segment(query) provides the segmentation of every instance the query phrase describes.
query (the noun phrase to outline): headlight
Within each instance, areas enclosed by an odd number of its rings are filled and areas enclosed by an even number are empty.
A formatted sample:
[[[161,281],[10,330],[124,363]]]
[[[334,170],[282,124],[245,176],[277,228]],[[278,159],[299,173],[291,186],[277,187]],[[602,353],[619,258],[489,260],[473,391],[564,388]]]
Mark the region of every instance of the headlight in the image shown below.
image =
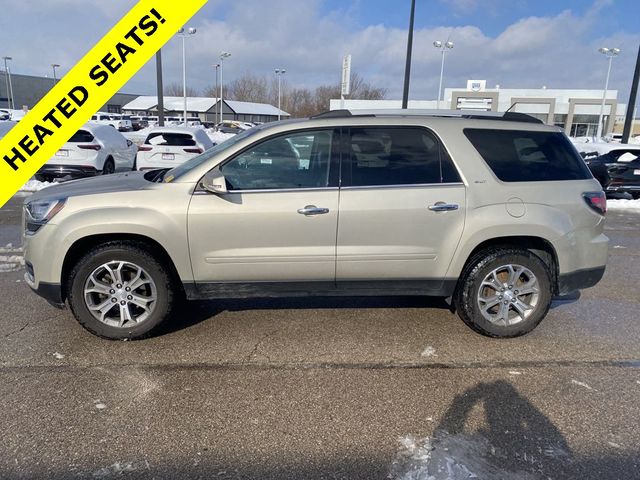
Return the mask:
[[[66,202],[66,198],[64,199],[42,200],[37,200],[30,202],[25,205],[25,230],[26,234],[34,234],[44,225],[50,221],[56,214],[62,210]]]

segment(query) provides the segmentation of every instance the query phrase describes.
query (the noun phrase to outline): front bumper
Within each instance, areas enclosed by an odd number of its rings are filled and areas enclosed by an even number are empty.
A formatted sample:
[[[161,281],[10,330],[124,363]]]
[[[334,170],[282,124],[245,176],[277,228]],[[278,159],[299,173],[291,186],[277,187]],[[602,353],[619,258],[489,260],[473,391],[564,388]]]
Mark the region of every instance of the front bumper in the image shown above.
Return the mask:
[[[35,293],[46,300],[50,304],[55,307],[61,309],[65,308],[65,303],[62,294],[62,288],[60,284],[56,284],[43,282],[39,282],[38,286],[36,287],[32,277],[28,270],[24,277],[25,281],[34,292]]]
[[[99,175],[101,172],[94,167],[82,166],[65,165],[45,164],[36,174],[47,177],[60,178],[68,177],[75,178],[81,178]]]

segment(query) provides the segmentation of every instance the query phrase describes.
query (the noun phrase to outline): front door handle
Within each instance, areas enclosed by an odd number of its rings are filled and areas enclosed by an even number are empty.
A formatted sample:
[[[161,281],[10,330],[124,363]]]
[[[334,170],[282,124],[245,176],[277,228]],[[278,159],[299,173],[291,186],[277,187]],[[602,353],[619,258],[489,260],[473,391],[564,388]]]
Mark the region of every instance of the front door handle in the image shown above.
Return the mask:
[[[459,209],[459,205],[457,204],[447,204],[443,202],[437,202],[437,203],[428,207],[430,211],[440,212],[445,211],[454,211]]]
[[[312,216],[319,215],[328,214],[330,210],[327,208],[316,207],[315,205],[309,205],[296,211],[298,212],[297,213],[307,216]]]

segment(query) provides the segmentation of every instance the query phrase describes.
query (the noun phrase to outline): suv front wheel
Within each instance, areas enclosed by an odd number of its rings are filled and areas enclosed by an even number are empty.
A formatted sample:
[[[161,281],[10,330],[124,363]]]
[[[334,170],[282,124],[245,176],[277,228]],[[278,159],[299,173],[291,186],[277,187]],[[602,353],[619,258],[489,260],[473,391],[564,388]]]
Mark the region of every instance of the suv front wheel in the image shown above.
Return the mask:
[[[94,248],[78,261],[70,274],[67,288],[70,307],[75,317],[84,328],[101,337],[116,340],[144,338],[170,316],[174,301],[174,286],[170,273],[140,244],[133,242],[115,242],[104,243]]]
[[[506,338],[521,336],[533,330],[542,320],[549,310],[552,298],[551,276],[548,267],[541,258],[527,250],[498,248],[486,250],[473,257],[466,268],[455,296],[455,305],[459,315],[466,324],[476,331],[486,336]]]

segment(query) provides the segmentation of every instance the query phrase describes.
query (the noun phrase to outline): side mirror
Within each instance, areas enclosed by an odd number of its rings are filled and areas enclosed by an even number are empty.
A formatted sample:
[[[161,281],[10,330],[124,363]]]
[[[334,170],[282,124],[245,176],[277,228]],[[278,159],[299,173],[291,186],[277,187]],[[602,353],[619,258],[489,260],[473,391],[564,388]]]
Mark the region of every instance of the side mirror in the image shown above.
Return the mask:
[[[201,183],[204,189],[211,193],[216,194],[224,194],[228,193],[226,179],[219,170],[216,169],[206,174]]]

